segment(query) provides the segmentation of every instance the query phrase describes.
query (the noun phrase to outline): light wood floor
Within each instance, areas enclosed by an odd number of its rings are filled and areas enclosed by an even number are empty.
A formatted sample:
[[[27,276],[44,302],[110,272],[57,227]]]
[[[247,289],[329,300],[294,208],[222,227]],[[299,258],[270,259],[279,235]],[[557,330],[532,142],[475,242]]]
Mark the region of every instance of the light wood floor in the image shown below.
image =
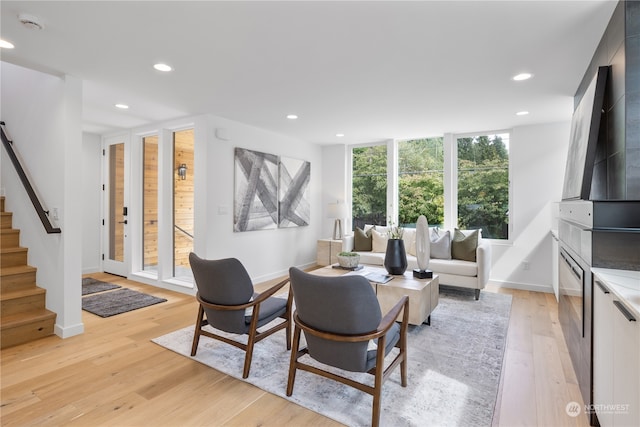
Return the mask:
[[[339,425],[331,420],[153,344],[150,339],[194,323],[197,307],[193,297],[144,285],[106,274],[93,274],[94,277],[166,298],[169,302],[105,319],[83,312],[85,334],[63,340],[54,336],[32,343],[1,350],[1,410],[0,422],[2,426],[49,425],[90,426],[194,426],[274,426]],[[494,421],[496,426],[539,426],[588,425],[586,417],[570,418],[565,412],[566,403],[573,401],[583,405],[557,317],[557,305],[553,295],[491,287],[485,291],[513,294],[513,302],[501,386]]]

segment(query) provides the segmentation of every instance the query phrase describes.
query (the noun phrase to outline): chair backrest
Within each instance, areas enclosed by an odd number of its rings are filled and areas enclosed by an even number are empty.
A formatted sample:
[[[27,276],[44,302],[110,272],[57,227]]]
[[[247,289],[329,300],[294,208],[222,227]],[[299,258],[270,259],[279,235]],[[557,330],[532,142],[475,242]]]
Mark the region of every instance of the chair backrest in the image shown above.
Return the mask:
[[[198,292],[202,299],[213,304],[224,305],[237,305],[249,302],[254,293],[252,282],[246,270],[238,259],[231,258],[216,260],[208,260],[202,259],[190,252],[189,259]],[[204,309],[208,322],[216,328],[234,333],[245,333],[247,329],[244,310],[230,311],[213,310],[206,307]]]
[[[315,329],[338,334],[352,335],[363,334],[375,331],[382,318],[381,310],[374,291],[368,280],[361,276],[354,275],[350,276],[326,277],[308,274],[292,266],[289,271],[297,313],[302,321]],[[316,360],[342,369],[361,372],[367,370],[367,342],[355,343],[338,342],[305,334],[309,353]]]

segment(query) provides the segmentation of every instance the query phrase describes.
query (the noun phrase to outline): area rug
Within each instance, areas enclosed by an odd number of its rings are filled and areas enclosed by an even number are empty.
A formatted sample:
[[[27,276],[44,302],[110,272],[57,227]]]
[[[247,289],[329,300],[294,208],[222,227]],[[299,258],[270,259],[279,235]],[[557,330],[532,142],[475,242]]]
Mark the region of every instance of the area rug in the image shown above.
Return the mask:
[[[399,369],[395,370],[383,386],[381,406],[381,426],[490,426],[495,408],[502,366],[512,298],[508,295],[483,292],[477,302],[472,292],[441,287],[439,304],[431,316],[431,325],[410,326],[408,337],[408,384],[406,388],[401,387]],[[285,396],[290,354],[285,348],[285,334],[280,332],[256,344],[250,374],[246,381],[264,390],[282,397],[349,426],[371,425],[372,396],[349,387],[304,371],[298,371],[292,397]],[[241,380],[244,352],[228,344],[202,337],[197,354],[193,359]],[[194,328],[188,327],[151,340],[156,343],[189,358]],[[349,373],[352,378],[372,382],[372,375]],[[304,356],[306,363],[315,363],[308,356]]]
[[[121,288],[121,286],[114,284],[102,281],[89,277],[82,279],[82,296],[87,295],[105,291],[115,289]]]
[[[82,298],[82,309],[89,312],[104,318],[131,311],[167,301],[166,299],[156,297],[126,288],[110,291],[88,296]]]

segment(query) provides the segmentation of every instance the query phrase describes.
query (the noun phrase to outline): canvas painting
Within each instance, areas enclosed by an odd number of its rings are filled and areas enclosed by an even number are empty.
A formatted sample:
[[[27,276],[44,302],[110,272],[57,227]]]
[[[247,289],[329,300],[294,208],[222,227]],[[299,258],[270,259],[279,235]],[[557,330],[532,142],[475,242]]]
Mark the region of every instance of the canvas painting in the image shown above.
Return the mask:
[[[304,226],[309,225],[310,219],[309,188],[310,176],[310,162],[302,160],[285,157],[281,157],[279,167],[279,216],[278,225],[280,228]]]
[[[239,148],[235,148],[235,190],[234,213],[234,231],[238,232],[278,228],[278,168],[279,158],[275,155]]]
[[[573,114],[569,150],[567,159],[562,197],[563,200],[580,199],[589,200],[594,162],[602,109],[604,101],[605,89],[608,71],[608,67],[600,67],[598,72],[589,85]]]

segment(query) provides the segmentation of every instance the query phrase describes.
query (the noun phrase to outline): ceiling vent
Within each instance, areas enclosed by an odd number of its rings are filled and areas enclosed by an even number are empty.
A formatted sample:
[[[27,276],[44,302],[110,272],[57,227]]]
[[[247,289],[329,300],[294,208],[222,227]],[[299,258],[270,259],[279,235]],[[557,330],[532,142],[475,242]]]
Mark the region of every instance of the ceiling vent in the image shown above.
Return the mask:
[[[35,16],[27,14],[19,14],[18,17],[19,21],[27,28],[33,30],[42,30],[43,26],[39,19]]]

